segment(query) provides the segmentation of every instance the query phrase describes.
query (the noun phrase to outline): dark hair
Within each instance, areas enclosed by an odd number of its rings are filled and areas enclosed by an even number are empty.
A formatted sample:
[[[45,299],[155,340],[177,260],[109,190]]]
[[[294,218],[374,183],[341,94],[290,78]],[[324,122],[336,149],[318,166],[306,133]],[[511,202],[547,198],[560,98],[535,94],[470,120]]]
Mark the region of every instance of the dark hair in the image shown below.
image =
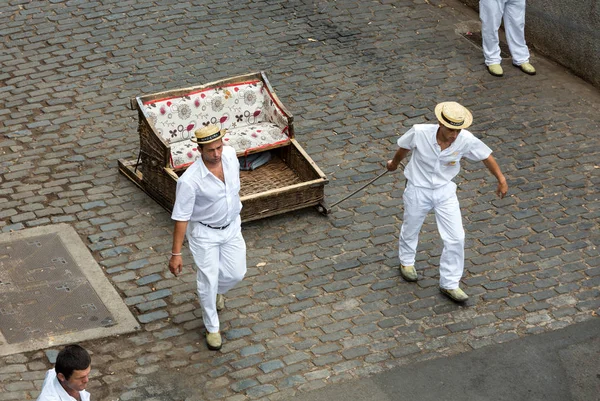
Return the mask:
[[[89,354],[85,349],[78,345],[74,344],[75,345],[69,345],[60,351],[56,359],[55,370],[56,373],[62,373],[67,380],[69,380],[74,370],[85,370],[91,365],[91,358]]]

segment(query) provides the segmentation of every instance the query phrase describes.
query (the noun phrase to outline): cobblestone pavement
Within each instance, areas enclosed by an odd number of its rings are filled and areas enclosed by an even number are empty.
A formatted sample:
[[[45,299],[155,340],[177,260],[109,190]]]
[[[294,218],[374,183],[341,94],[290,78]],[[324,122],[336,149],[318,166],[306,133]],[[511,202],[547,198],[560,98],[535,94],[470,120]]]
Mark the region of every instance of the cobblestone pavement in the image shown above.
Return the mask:
[[[72,223],[142,326],[138,333],[83,343],[93,354],[93,377],[89,388],[96,400],[279,400],[335,382],[346,381],[408,363],[451,355],[592,319],[600,307],[599,150],[600,95],[597,90],[535,53],[532,60],[539,74],[530,78],[505,62],[505,78],[494,78],[484,70],[481,50],[458,34],[477,22],[477,13],[452,0],[354,0],[156,1],[141,0],[59,1],[6,0],[0,3],[0,150],[0,230],[7,231],[61,222]],[[117,160],[138,155],[137,115],[127,108],[129,97],[201,83],[264,69],[280,98],[295,116],[297,139],[331,180],[325,191],[330,202],[340,198],[380,172],[394,149],[394,137],[413,124],[434,120],[433,105],[442,100],[459,100],[474,112],[473,132],[486,139],[508,178],[511,197],[495,199],[494,182],[481,164],[465,164],[458,180],[467,237],[465,288],[472,298],[466,306],[455,306],[437,292],[437,266],[442,247],[432,218],[425,221],[417,265],[424,277],[417,284],[403,282],[398,273],[397,244],[404,181],[401,174],[389,174],[325,218],[312,209],[247,224],[242,229],[248,244],[248,277],[227,298],[227,311],[221,315],[226,340],[221,352],[209,352],[204,343],[190,254],[185,252],[186,273],[176,278],[166,269],[172,230],[170,215],[117,171]],[[0,358],[0,400],[35,399],[49,363],[44,350]]]

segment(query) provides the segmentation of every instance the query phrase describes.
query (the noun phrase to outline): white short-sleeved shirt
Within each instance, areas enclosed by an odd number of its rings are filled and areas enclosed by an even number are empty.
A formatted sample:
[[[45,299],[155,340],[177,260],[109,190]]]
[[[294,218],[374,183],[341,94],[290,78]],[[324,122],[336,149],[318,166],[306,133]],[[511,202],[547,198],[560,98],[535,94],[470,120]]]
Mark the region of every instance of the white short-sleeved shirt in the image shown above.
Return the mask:
[[[42,390],[40,394],[37,399],[37,401],[74,401],[76,398],[71,397],[62,386],[58,380],[54,368],[47,371],[42,387]],[[90,401],[90,393],[84,390],[79,392],[81,401]]]
[[[460,171],[460,161],[462,157],[475,161],[486,160],[493,151],[469,131],[462,129],[457,138],[450,146],[442,151],[437,141],[436,136],[439,125],[435,124],[416,124],[398,139],[397,143],[400,148],[412,150],[412,156],[404,171],[404,175],[412,185],[432,189],[439,188],[449,183]]]
[[[240,188],[239,165],[235,150],[229,146],[223,146],[222,161],[225,183],[214,176],[208,169],[201,158],[192,164],[177,181],[176,198],[171,218],[177,221],[198,221],[214,227],[223,227],[233,222],[240,213],[242,206],[239,195]]]

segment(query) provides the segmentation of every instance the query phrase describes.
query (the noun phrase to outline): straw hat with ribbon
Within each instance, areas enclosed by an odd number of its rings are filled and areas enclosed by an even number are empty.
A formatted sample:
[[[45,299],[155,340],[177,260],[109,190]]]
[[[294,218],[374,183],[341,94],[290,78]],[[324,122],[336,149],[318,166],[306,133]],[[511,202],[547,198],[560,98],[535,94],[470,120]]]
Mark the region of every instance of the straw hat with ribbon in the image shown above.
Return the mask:
[[[207,126],[199,129],[194,132],[194,137],[190,138],[192,142],[203,145],[213,142],[220,139],[225,135],[226,131],[225,129],[221,129],[215,125],[211,124]]]
[[[454,129],[461,129],[469,127],[472,123],[473,119],[471,112],[463,106],[456,102],[441,102],[435,108],[435,114],[440,123],[449,128]]]

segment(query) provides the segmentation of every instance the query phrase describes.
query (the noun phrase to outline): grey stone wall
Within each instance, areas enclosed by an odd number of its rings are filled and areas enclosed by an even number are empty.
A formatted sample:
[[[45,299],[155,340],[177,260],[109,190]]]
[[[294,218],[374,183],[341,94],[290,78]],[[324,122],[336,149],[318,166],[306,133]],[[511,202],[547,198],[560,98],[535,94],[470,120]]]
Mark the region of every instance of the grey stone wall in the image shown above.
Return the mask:
[[[594,85],[600,88],[600,0],[528,0],[526,12],[526,38],[529,46],[563,65]],[[479,0],[460,0],[464,3],[478,10]]]

